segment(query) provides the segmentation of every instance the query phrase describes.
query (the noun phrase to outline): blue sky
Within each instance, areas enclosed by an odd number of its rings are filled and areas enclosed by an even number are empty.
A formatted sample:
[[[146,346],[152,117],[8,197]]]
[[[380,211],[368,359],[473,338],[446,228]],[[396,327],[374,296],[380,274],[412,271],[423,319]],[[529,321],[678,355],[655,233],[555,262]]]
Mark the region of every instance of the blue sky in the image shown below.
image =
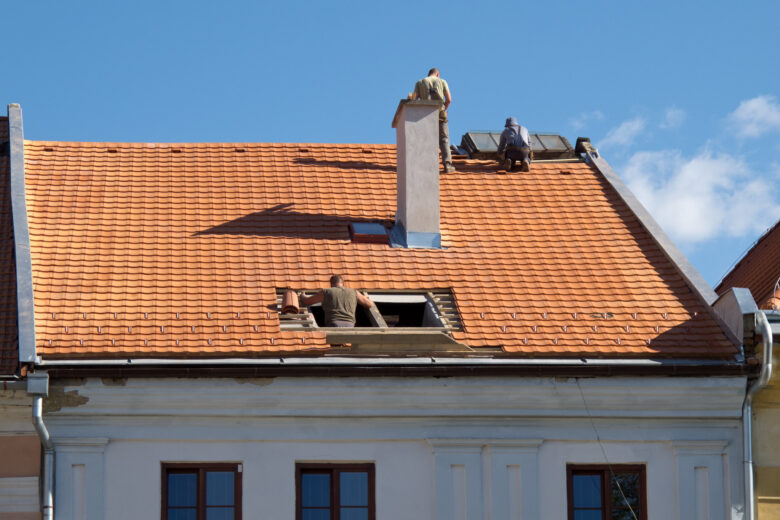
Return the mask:
[[[531,131],[558,132],[573,142],[579,136],[588,136],[709,282],[714,285],[749,245],[780,217],[780,12],[777,0],[742,2],[711,1],[471,2],[396,1],[392,2],[211,2],[158,1],[18,2],[4,4],[0,43],[4,50],[0,76],[0,103],[22,103],[26,138],[44,140],[130,141],[395,142],[391,121],[397,102],[430,67],[437,66],[453,91],[449,128],[454,142],[471,129],[500,129],[506,116],[517,116]]]

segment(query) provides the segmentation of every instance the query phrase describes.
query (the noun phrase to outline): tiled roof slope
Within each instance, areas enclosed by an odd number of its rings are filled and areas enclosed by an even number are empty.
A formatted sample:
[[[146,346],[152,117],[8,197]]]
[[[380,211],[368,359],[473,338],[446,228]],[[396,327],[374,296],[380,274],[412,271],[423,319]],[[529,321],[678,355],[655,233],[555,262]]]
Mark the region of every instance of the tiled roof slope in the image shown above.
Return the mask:
[[[759,239],[756,243],[724,278],[718,286],[716,292],[721,295],[733,287],[743,287],[748,288],[759,306],[766,301],[772,294],[776,283],[780,275],[780,219],[776,224]]]
[[[349,221],[392,221],[396,206],[395,145],[251,144],[136,144],[45,142],[26,142],[26,177],[33,269],[38,353],[46,358],[176,356],[258,356],[329,348],[322,332],[281,332],[275,311],[276,287],[313,288],[326,286],[331,273],[342,273],[351,287],[369,289],[452,288],[466,330],[453,336],[472,347],[501,346],[507,353],[528,357],[569,357],[574,356],[728,358],[737,350],[601,174],[584,163],[534,164],[530,174],[497,175],[494,162],[456,160],[457,174],[441,175],[441,250],[404,250],[383,245],[350,243]]]
[[[13,226],[10,187],[10,168],[8,150],[9,132],[8,117],[0,117],[0,374],[10,374],[16,371],[18,363],[18,340],[17,317],[16,282]]]

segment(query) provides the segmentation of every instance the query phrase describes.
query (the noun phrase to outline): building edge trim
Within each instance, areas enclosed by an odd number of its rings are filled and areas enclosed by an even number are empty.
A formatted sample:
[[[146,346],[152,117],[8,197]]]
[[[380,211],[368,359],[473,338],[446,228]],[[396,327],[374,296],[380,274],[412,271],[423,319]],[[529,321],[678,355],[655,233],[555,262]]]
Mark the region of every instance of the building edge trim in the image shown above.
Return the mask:
[[[743,342],[734,335],[723,321],[714,311],[712,307],[718,298],[717,294],[698,271],[673,242],[650,213],[625,184],[597,150],[587,143],[585,151],[586,162],[594,166],[603,176],[644,227],[667,258],[674,266],[687,284],[705,305],[707,312],[718,325],[726,337],[738,348]]]
[[[24,154],[24,138],[21,106],[12,102],[7,108],[9,130],[11,202],[13,223],[16,270],[16,281],[18,320],[18,337],[19,363],[35,363],[37,359],[35,336],[34,311],[34,300],[32,276],[31,249],[26,204]]]
[[[602,156],[596,150],[587,153],[587,160],[596,167],[627,205],[642,224],[670,261],[672,261],[688,285],[697,292],[700,297],[710,306],[717,300],[717,295],[702,276],[673,242],[650,213],[623,182],[617,174]]]

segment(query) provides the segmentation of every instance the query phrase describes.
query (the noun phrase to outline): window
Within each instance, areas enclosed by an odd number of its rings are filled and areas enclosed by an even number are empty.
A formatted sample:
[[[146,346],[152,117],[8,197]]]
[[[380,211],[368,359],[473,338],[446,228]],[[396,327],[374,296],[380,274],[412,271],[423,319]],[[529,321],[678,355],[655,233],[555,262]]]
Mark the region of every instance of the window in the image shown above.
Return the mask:
[[[238,464],[162,464],[162,520],[241,520],[241,474],[242,466]]]
[[[296,464],[296,520],[375,520],[374,484],[374,464]]]
[[[647,520],[645,467],[637,465],[567,465],[568,506],[568,520]]]

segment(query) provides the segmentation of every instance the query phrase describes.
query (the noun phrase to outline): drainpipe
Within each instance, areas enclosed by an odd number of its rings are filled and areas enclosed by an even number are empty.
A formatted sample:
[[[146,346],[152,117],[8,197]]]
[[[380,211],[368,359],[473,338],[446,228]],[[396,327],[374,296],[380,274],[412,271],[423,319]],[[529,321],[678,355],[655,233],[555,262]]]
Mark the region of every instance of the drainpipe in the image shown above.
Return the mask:
[[[767,318],[764,313],[759,311],[755,315],[756,326],[762,328],[763,345],[762,368],[758,379],[749,386],[745,399],[742,412],[743,424],[744,470],[746,520],[755,520],[756,516],[755,508],[754,475],[752,448],[752,402],[754,395],[768,384],[772,374],[773,338],[771,327]]]
[[[41,507],[43,520],[53,520],[54,516],[53,500],[54,456],[54,446],[49,433],[43,421],[43,398],[48,395],[48,373],[28,374],[28,391],[33,397],[32,422],[39,436],[44,452],[44,459],[42,481],[42,502]]]

